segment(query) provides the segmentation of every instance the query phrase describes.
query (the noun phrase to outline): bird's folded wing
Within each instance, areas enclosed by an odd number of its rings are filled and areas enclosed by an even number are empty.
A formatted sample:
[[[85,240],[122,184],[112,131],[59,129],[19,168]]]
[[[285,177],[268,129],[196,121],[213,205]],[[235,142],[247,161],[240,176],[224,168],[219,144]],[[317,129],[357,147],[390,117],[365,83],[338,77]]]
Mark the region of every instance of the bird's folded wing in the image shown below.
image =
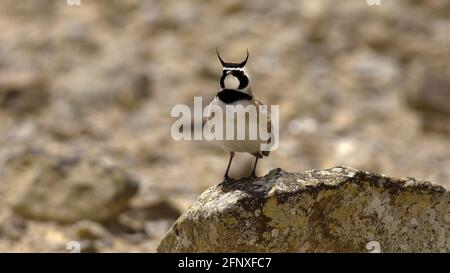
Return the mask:
[[[272,128],[271,117],[270,111],[267,110],[267,107],[265,112],[264,110],[264,114],[267,118],[267,127],[268,133],[270,133],[272,132]],[[255,99],[254,101],[255,105],[256,106],[258,111],[260,110],[259,106],[264,106],[264,104],[258,100]]]

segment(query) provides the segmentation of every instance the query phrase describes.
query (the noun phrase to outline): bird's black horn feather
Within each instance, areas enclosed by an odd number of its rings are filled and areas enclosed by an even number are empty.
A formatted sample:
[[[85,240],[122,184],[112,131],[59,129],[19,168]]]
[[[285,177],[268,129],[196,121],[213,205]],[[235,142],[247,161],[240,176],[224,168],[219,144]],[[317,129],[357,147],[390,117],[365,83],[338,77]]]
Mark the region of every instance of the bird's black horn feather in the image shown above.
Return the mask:
[[[239,64],[239,68],[240,66],[241,68],[245,66],[249,57],[249,52],[247,48],[247,55],[245,60]]]
[[[225,68],[226,64],[222,59],[219,53],[218,48],[216,48],[216,52],[219,59],[223,67],[224,66]]]

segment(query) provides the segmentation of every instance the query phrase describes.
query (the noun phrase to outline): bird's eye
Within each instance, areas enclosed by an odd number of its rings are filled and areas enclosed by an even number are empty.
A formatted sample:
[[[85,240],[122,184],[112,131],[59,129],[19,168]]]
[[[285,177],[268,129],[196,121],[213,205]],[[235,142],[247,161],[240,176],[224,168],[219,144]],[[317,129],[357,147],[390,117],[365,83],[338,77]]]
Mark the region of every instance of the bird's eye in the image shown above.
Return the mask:
[[[234,70],[233,72],[232,70],[232,75],[238,78],[242,76],[243,76],[243,72],[238,70]]]

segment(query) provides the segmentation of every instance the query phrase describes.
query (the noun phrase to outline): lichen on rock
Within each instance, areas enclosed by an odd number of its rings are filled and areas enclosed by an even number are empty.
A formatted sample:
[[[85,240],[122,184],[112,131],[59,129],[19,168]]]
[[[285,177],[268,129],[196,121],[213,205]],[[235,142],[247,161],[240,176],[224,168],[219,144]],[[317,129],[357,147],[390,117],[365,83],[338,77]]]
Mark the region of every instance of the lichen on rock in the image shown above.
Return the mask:
[[[198,199],[176,222],[159,245],[158,252],[368,252],[368,250],[386,252],[448,252],[450,248],[450,193],[442,187],[431,183],[410,178],[393,178],[346,167],[336,167],[331,169],[313,170],[302,173],[292,173],[277,169],[271,171],[266,176],[254,179],[242,179],[214,186],[203,193]]]

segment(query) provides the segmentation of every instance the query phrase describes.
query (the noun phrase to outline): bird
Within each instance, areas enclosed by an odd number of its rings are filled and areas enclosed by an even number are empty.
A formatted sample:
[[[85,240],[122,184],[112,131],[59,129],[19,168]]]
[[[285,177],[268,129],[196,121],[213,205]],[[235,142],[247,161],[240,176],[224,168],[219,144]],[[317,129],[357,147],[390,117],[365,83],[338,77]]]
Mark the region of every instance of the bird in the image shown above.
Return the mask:
[[[248,70],[246,66],[249,56],[248,49],[245,60],[239,63],[225,62],[221,57],[217,48],[216,50],[217,56],[222,66],[222,74],[219,81],[219,90],[209,105],[205,126],[210,129],[214,126],[222,126],[222,138],[214,141],[226,152],[229,153],[229,161],[224,176],[223,182],[227,182],[232,180],[229,176],[229,172],[231,164],[236,153],[248,153],[254,156],[255,160],[252,171],[248,178],[256,178],[256,168],[259,159],[269,156],[270,150],[262,149],[262,144],[266,144],[270,143],[272,138],[270,113],[261,101],[256,99],[251,88],[251,82]],[[255,107],[256,111],[256,115],[250,115],[240,116],[242,122],[243,116],[245,119],[245,137],[242,139],[237,138],[238,125],[241,125],[238,119],[226,119],[231,115],[236,117],[238,106],[249,107]],[[250,138],[250,128],[256,128],[259,130],[263,125],[270,137],[264,139],[260,134],[255,138]],[[213,116],[212,106],[222,111],[223,115],[212,124]],[[226,138],[227,131],[232,128],[234,134],[232,139]],[[227,106],[234,106],[231,111]]]

